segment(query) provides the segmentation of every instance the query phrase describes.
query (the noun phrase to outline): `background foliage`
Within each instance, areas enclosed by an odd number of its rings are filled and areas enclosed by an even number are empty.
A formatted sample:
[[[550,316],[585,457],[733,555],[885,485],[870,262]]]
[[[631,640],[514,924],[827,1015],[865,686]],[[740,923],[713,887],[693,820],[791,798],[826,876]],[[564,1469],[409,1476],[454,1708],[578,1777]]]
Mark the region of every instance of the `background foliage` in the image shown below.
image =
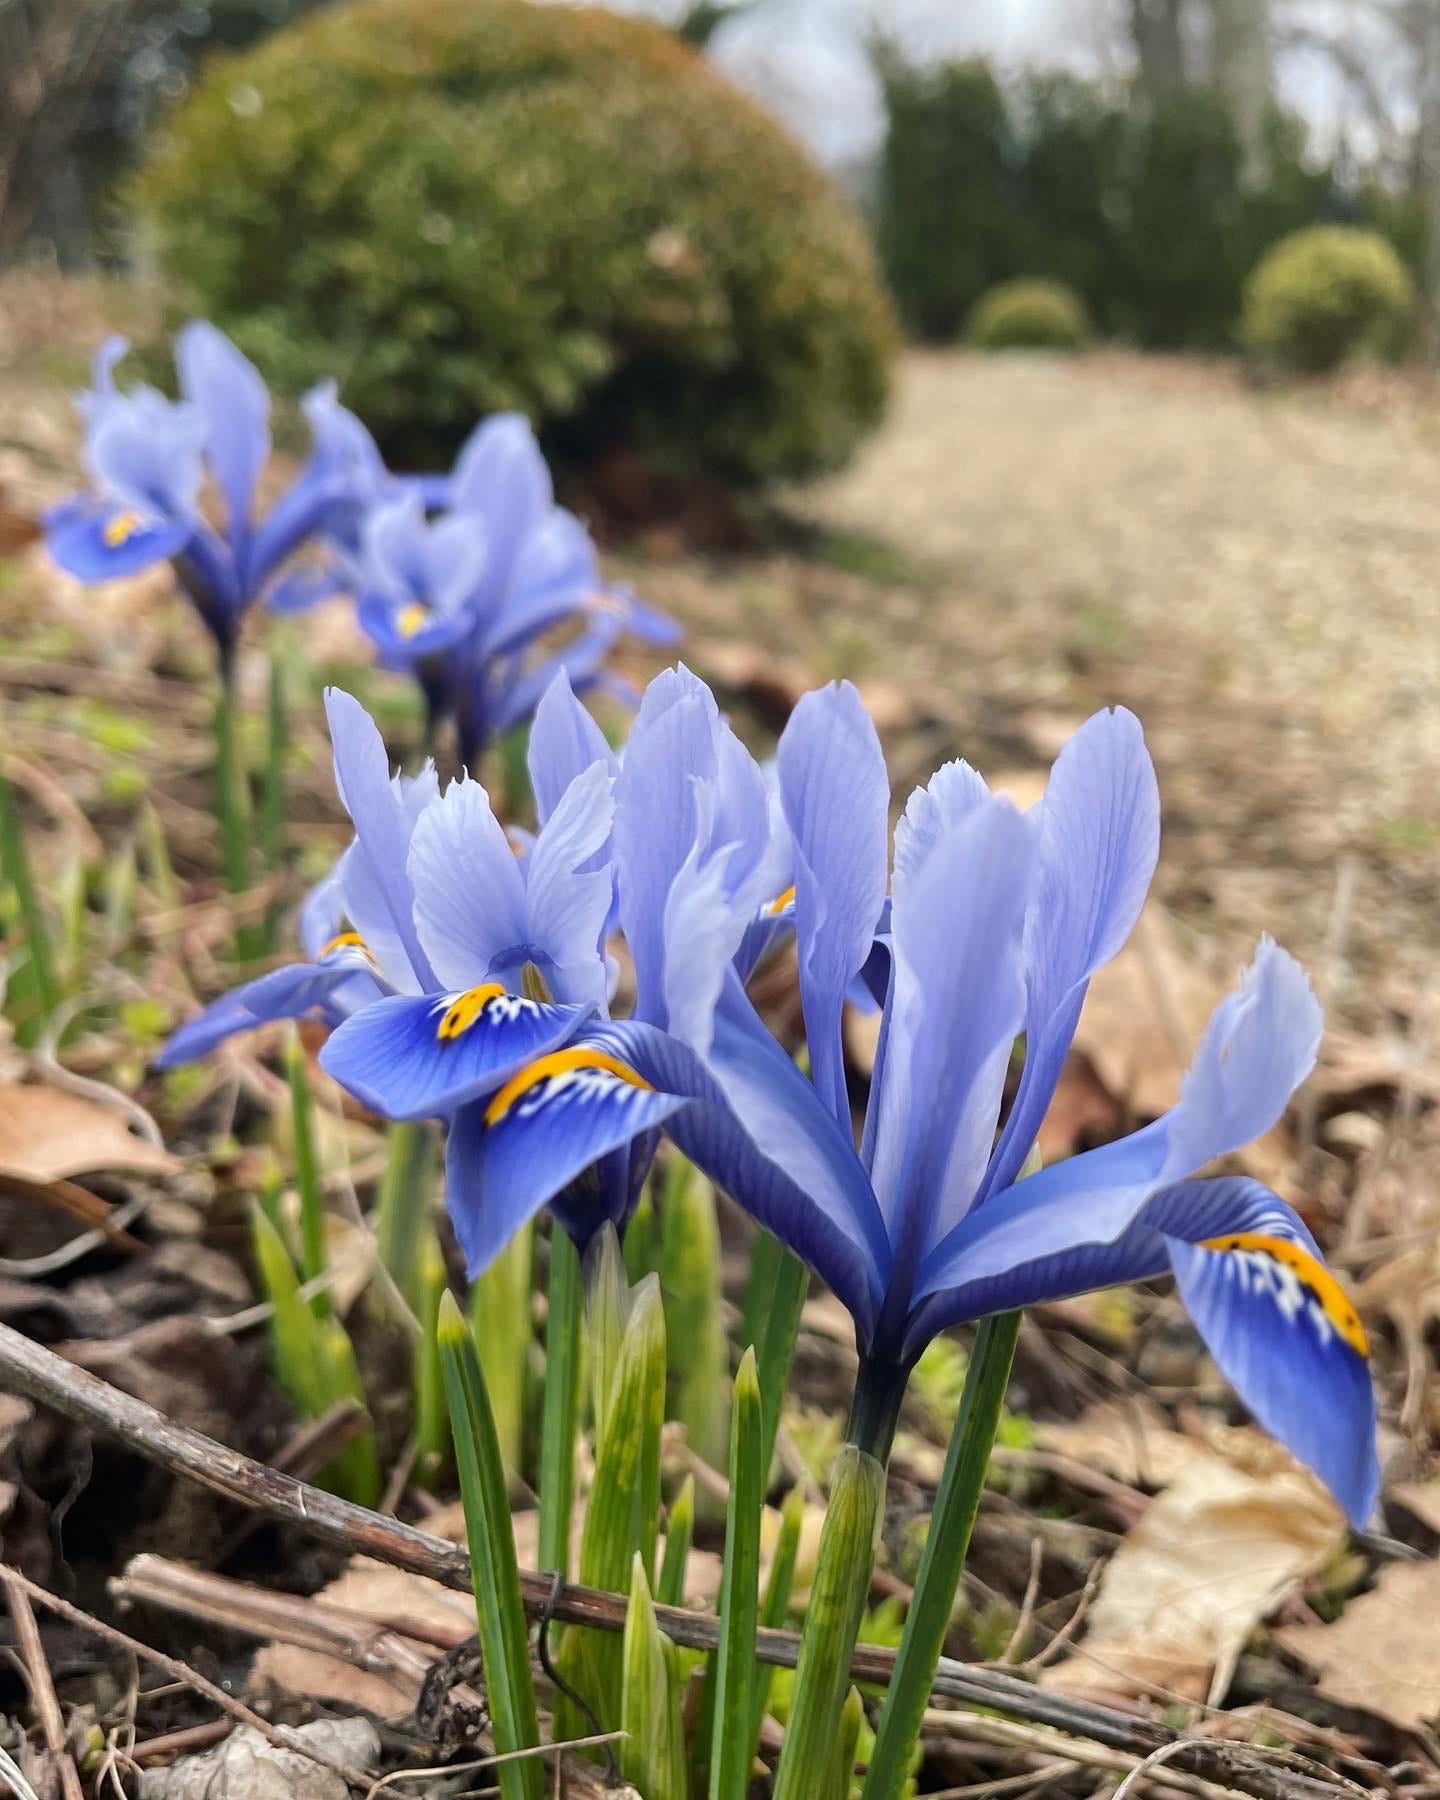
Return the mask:
[[[876,54],[889,118],[877,179],[877,231],[884,266],[907,328],[922,338],[945,340],[957,335],[980,297],[1001,281],[1027,275],[1053,278],[1076,290],[1100,333],[1154,348],[1218,348],[1234,341],[1245,278],[1266,249],[1289,231],[1326,220],[1371,220],[1414,266],[1424,259],[1424,237],[1415,207],[1343,181],[1336,168],[1307,158],[1301,126],[1274,108],[1265,116],[1259,157],[1247,157],[1228,102],[1214,89],[1181,86],[1153,95],[1136,88],[1111,94],[1073,76],[1033,73],[1007,84],[979,60],[917,67],[884,48]]]
[[[839,462],[881,409],[893,328],[863,228],[845,200],[783,133],[668,31],[592,10],[495,0],[481,7],[360,0],[316,13],[246,55],[217,60],[179,111],[132,190],[178,305],[211,316],[283,385],[299,386],[331,371],[392,455],[433,459],[456,443],[481,411],[517,406],[548,427],[552,448],[583,457],[616,444],[741,482],[808,474]]]

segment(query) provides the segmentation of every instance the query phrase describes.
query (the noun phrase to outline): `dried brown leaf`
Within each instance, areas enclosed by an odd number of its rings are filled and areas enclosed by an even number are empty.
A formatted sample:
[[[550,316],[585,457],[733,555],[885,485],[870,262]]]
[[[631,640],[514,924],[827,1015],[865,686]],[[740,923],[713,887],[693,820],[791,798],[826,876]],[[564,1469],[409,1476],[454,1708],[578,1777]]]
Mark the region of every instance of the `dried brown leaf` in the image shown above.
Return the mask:
[[[41,1184],[67,1180],[83,1174],[107,1171],[169,1174],[182,1167],[177,1157],[132,1133],[119,1111],[91,1100],[45,1085],[0,1084],[0,1169],[22,1181]]]
[[[1156,1686],[1195,1699],[1224,1697],[1236,1659],[1252,1630],[1298,1582],[1319,1570],[1343,1540],[1344,1522],[1334,1502],[1315,1479],[1293,1464],[1256,1473],[1215,1454],[1182,1468],[1173,1483],[1155,1499],[1107,1567],[1090,1616],[1088,1632],[1078,1652],[1045,1676],[1048,1685],[1096,1693],[1137,1693]]]
[[[1375,1588],[1350,1601],[1340,1618],[1327,1625],[1284,1627],[1277,1634],[1281,1643],[1318,1674],[1320,1691],[1334,1701],[1363,1708],[1405,1730],[1440,1719],[1440,1562],[1394,1563],[1382,1571]]]

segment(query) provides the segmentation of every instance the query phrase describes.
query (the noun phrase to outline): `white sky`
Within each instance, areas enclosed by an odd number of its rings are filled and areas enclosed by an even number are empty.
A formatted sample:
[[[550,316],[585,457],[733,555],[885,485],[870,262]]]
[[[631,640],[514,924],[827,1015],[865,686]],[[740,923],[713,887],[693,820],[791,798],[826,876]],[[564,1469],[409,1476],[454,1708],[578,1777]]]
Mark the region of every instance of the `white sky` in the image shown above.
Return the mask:
[[[777,114],[827,162],[850,162],[874,150],[884,127],[880,99],[865,51],[866,38],[879,27],[917,60],[983,54],[1004,69],[1028,65],[1094,75],[1123,73],[1125,63],[1124,0],[754,0],[753,6],[717,32],[712,53],[734,80]],[[1403,77],[1357,0],[1272,0],[1273,13],[1280,14],[1285,42],[1276,59],[1276,84],[1283,103],[1309,118],[1318,143],[1328,151],[1343,131],[1362,154],[1372,148],[1374,133],[1360,118],[1330,57],[1295,42],[1299,36],[1340,37],[1362,46],[1383,90],[1404,87]],[[606,0],[617,9],[673,19],[682,9],[681,0]]]

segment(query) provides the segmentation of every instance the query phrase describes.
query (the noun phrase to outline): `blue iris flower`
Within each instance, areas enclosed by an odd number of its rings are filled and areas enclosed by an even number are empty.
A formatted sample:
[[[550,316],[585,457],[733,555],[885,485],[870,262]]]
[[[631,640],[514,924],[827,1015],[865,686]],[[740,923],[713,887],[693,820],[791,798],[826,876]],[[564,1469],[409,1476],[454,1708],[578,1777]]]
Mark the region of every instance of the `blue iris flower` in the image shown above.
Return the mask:
[[[501,414],[486,420],[471,435],[448,478],[406,486],[371,509],[361,522],[357,550],[341,578],[356,592],[359,621],[376,646],[382,664],[411,674],[424,692],[432,730],[443,720],[454,720],[461,766],[473,767],[489,741],[529,719],[558,671],[564,669],[575,691],[604,684],[633,699],[605,670],[605,660],[624,631],[663,644],[678,635],[672,622],[640,603],[629,590],[604,582],[590,535],[576,516],[555,504],[549,471],[528,424],[519,415]],[[560,629],[570,632],[566,642],[553,641]]]
[[[533,836],[504,830],[479,783],[462,778],[441,791],[432,765],[414,780],[392,775],[381,736],[357,701],[333,689],[327,695],[337,785],[356,834],[332,873],[311,896],[301,917],[306,960],[259,977],[209,1006],[175,1033],[156,1060],[165,1068],[203,1056],[231,1035],[275,1019],[313,1017],[334,1028],[321,1054],[322,1065],[355,1096],[389,1119],[443,1118],[449,1122],[448,1201],[469,1265],[477,1272],[495,1257],[514,1229],[505,1211],[482,1202],[468,1145],[496,1101],[523,1114],[535,1083],[588,1074],[595,1061],[566,1052],[584,1027],[607,1017],[615,970],[605,949],[614,900],[612,826],[617,759],[560,672],[537,710],[528,756],[540,827]],[[623,1149],[554,1200],[557,1213],[582,1244],[605,1219],[624,1224],[655,1152],[655,1126],[680,1102],[633,1089],[637,1099]]]
[[[777,784],[785,831],[771,829],[765,782],[692,675],[665,673],[646,692],[616,787],[615,845],[620,912],[637,971],[636,1019],[593,1025],[571,1044],[571,1058],[597,1058],[588,1084],[531,1082],[529,1110],[492,1105],[468,1145],[484,1206],[515,1222],[594,1159],[614,1153],[636,1117],[659,1118],[680,1146],[829,1284],[854,1317],[862,1362],[857,1414],[894,1413],[909,1367],[942,1327],[1103,1287],[1169,1274],[1218,1365],[1261,1423],[1325,1480],[1357,1525],[1376,1500],[1375,1410],[1362,1325],[1296,1212],[1257,1181],[1191,1177],[1212,1159],[1238,1149],[1272,1127],[1314,1063],[1321,1012],[1300,966],[1268,938],[1206,1028],[1175,1108],[1134,1135],[1021,1178],[1095,972],[1122,947],[1141,909],[1158,855],[1158,786],[1137,720],[1124,710],[1096,714],[1061,752],[1042,803],[1023,817],[964,763],[948,764],[912,796],[895,834],[893,875],[887,869],[889,786],[874,726],[849,684],[805,696],[780,741]],[[744,945],[771,911],[792,909],[812,1081],[804,1079],[755,1014],[738,974]],[[840,1023],[845,995],[865,972],[885,994],[877,1061],[858,1149],[845,1085]],[[1009,1117],[997,1130],[1007,1072],[1019,1038],[1026,1056]]]
[[[95,357],[91,389],[80,397],[90,489],[51,510],[45,521],[48,546],[59,565],[83,581],[96,582],[133,574],[166,560],[215,641],[222,671],[229,673],[241,616],[267,590],[282,562],[322,528],[342,529],[348,509],[380,494],[384,471],[368,458],[364,427],[335,402],[333,388],[319,388],[305,401],[313,438],[312,453],[294,482],[262,519],[256,516],[256,489],[270,452],[269,397],[259,373],[223,334],[207,322],[195,321],[178,333],[175,350],[180,398],[174,402],[147,385],[120,390],[113,371],[128,346],[123,338],[110,338]],[[207,485],[213,489],[224,522],[213,525],[201,505]]]

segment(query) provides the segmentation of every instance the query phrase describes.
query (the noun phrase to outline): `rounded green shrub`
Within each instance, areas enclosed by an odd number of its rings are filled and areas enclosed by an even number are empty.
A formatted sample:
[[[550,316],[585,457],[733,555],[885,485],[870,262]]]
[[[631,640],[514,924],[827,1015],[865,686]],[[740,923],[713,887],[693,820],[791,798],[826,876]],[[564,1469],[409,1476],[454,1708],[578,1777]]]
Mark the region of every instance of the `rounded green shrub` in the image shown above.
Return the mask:
[[[645,454],[677,473],[704,471],[739,483],[810,474],[839,464],[882,411],[894,329],[863,226],[847,201],[788,136],[669,31],[596,9],[504,0],[340,0],[240,55],[216,59],[174,114],[129,189],[177,307],[204,313],[229,332],[277,384],[296,388],[330,374],[392,455],[433,460],[456,443],[481,412],[512,407],[530,414],[557,453],[581,460],[616,447]]]
[[[1092,333],[1084,305],[1074,291],[1061,283],[1041,278],[1022,278],[1000,283],[982,296],[971,313],[966,334],[971,345],[986,350],[1025,348],[1076,349],[1086,343]]]
[[[1246,282],[1241,327],[1243,340],[1253,350],[1286,367],[1311,374],[1329,371],[1358,350],[1390,355],[1402,346],[1417,300],[1413,283],[1393,246],[1376,232],[1349,226],[1328,225],[1298,231],[1278,241],[1259,262]]]

